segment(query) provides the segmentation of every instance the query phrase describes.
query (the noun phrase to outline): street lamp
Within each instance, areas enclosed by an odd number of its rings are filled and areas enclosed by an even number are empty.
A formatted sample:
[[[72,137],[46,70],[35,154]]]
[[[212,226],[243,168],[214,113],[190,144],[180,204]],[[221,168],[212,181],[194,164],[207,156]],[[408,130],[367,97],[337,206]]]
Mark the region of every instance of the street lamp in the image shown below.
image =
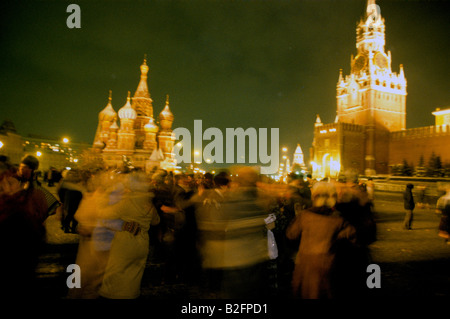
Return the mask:
[[[42,154],[42,152],[38,151],[36,153],[37,157],[40,157]]]
[[[69,143],[69,139],[66,137],[63,138],[63,143],[67,143],[65,144]]]
[[[0,141],[0,150],[4,145],[2,141]]]

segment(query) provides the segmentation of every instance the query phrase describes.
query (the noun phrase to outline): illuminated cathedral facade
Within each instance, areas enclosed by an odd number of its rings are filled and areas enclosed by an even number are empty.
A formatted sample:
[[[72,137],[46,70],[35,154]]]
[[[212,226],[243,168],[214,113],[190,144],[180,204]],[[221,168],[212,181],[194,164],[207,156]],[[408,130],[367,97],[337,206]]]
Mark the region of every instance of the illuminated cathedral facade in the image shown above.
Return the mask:
[[[406,129],[406,108],[407,82],[403,66],[399,65],[398,72],[394,72],[391,62],[391,53],[385,49],[385,22],[374,0],[368,0],[365,17],[358,23],[356,30],[356,54],[351,56],[351,65],[350,74],[344,76],[341,68],[336,88],[337,111],[334,123],[323,124],[318,114],[314,129],[314,138],[311,150],[311,161],[313,177],[335,177],[349,169],[365,175],[389,174],[390,166],[398,164],[405,160],[414,165],[419,161],[420,156],[427,158],[433,152],[450,161],[450,152],[443,148],[442,141],[450,142],[449,121],[443,120],[446,111],[432,112],[436,117],[436,125],[430,127],[415,129]],[[444,139],[436,143],[438,136]]]
[[[117,112],[113,109],[111,92],[106,106],[98,115],[98,125],[95,136],[93,146],[95,153],[100,154],[104,163],[107,167],[120,167],[126,162],[147,172],[157,168],[161,168],[169,171],[174,170],[176,163],[175,156],[173,152],[175,137],[172,128],[174,117],[170,109],[168,95],[164,106],[156,122],[153,112],[153,101],[149,93],[147,81],[149,68],[145,58],[140,68],[141,74],[138,86],[132,98],[129,91],[124,105]]]

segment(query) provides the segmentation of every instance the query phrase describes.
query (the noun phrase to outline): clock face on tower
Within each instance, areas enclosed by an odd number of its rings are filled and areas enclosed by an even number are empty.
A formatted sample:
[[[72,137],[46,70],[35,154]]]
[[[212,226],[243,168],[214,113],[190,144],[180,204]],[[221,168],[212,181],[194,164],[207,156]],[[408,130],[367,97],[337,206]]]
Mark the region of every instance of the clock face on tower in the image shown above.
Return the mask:
[[[388,60],[386,56],[382,53],[380,52],[376,54],[374,58],[374,64],[380,68],[383,69],[388,67]]]
[[[352,71],[354,72],[358,72],[360,71],[366,66],[367,62],[367,58],[363,55],[357,55],[355,59],[354,60]]]

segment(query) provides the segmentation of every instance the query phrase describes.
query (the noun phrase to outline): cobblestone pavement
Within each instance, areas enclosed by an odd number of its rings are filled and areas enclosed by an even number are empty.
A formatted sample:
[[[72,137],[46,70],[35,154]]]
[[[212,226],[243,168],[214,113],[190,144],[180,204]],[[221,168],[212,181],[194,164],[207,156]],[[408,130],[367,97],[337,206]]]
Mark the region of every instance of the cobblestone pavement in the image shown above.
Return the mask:
[[[375,202],[375,214],[377,225],[378,240],[370,246],[373,262],[381,267],[381,288],[371,290],[371,296],[383,298],[396,297],[424,297],[431,298],[450,297],[450,245],[437,235],[437,229],[441,215],[436,213],[433,207],[423,208],[415,208],[412,229],[408,231],[401,228],[404,214],[402,201],[400,195],[377,194]],[[40,295],[50,299],[60,299],[65,298],[67,291],[66,280],[69,274],[65,272],[67,265],[74,263],[77,249],[77,234],[65,234],[60,228],[58,215],[51,215],[46,222],[48,234],[48,243],[46,252],[42,255],[37,270]],[[163,264],[153,259],[150,255],[142,283],[142,299],[158,299],[163,300],[172,298],[193,299],[215,299],[216,295],[202,289],[197,285],[187,285],[178,283],[170,284],[161,284],[161,275]],[[279,291],[274,292],[282,295],[286,293],[286,288],[279,287]]]

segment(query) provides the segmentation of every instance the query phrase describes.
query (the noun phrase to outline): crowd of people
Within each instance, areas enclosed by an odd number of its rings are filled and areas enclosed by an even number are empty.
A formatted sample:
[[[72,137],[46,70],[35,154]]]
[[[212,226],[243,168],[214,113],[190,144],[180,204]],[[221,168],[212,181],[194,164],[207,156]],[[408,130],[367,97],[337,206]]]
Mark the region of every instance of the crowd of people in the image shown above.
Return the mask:
[[[286,184],[272,182],[250,167],[239,167],[213,175],[208,173],[201,175],[177,174],[159,169],[150,174],[124,166],[120,169],[73,170],[64,173],[57,186],[61,214],[61,226],[65,231],[79,234],[79,240],[76,264],[81,268],[81,287],[69,289],[68,298],[86,298],[131,299],[138,298],[149,254],[164,265],[160,283],[182,282],[189,284],[200,284],[218,298],[253,298],[274,296],[285,287],[290,286],[288,298],[332,298],[362,296],[366,291],[366,269],[370,262],[369,245],[376,240],[376,226],[373,216],[373,183],[360,184],[356,174],[346,174],[343,181],[316,181],[302,175],[290,174]],[[5,258],[0,270],[2,292],[24,294],[23,286],[30,287],[45,237],[44,221],[55,208],[33,176],[39,164],[36,158],[28,155],[18,167],[11,166],[5,158],[0,161],[0,237],[1,253]],[[446,209],[446,202],[442,200],[439,208]]]

